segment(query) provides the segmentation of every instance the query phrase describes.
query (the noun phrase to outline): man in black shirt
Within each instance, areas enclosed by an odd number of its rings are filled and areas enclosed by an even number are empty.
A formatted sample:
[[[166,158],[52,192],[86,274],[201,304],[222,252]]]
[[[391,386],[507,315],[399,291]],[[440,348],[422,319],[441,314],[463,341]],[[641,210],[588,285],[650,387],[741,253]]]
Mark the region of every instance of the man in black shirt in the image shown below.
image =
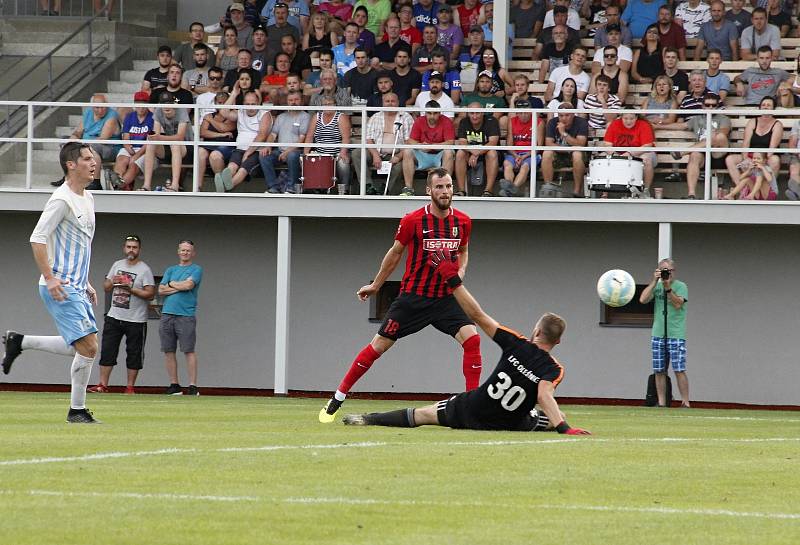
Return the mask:
[[[228,70],[225,76],[223,86],[223,90],[232,91],[241,71],[246,71],[251,75],[252,83],[252,88],[256,89],[260,86],[262,79],[261,73],[252,67],[252,53],[247,49],[240,49],[237,56],[237,65],[236,69]]]
[[[356,67],[349,70],[344,77],[344,86],[350,88],[350,93],[354,104],[365,103],[376,90],[376,83],[378,76],[378,71],[374,69],[370,66],[369,58],[365,49],[359,46],[355,49],[354,54]]]
[[[389,18],[385,24],[386,32],[388,39],[376,45],[373,51],[373,56],[371,63],[373,68],[381,70],[391,70],[395,68],[394,58],[399,50],[403,50],[407,51],[410,59],[412,52],[412,46],[400,37],[400,21],[396,18]]]
[[[144,76],[141,89],[153,95],[158,89],[166,87],[167,83],[167,76],[169,68],[172,63],[172,50],[169,46],[163,45],[158,48],[157,55],[159,66],[155,68],[148,70]]]
[[[456,152],[455,171],[458,190],[454,196],[467,196],[466,180],[468,168],[480,168],[481,161],[485,170],[485,186],[484,197],[493,196],[493,189],[499,169],[497,150],[488,149],[484,146],[498,146],[500,137],[500,127],[497,119],[491,115],[487,116],[481,111],[470,111],[459,123],[456,136],[458,145],[470,145],[472,149],[460,149]],[[484,107],[480,102],[472,102],[468,104],[468,108],[472,109]]]
[[[165,90],[172,95],[173,99],[176,104],[194,104],[194,99],[193,94],[188,90],[182,87],[183,68],[180,65],[174,64],[169,67],[167,75],[167,83],[165,87],[159,89],[150,95],[150,103],[155,104],[160,103],[160,98]]]
[[[370,96],[367,101],[367,106],[376,107],[383,107],[383,96],[388,93],[394,93],[393,86],[393,81],[389,73],[390,72],[379,72],[377,78],[376,83],[377,91]],[[373,114],[376,112],[368,112],[368,116]]]
[[[410,68],[411,57],[406,50],[398,50],[395,56],[395,69],[390,71],[390,75],[393,81],[393,90],[398,96],[401,106],[413,106],[421,89],[422,75],[417,71]]]
[[[538,417],[534,419],[532,413],[537,402],[550,422],[559,422],[554,427],[559,433],[571,435],[589,435],[588,431],[578,428],[572,428],[566,423],[554,397],[554,390],[563,378],[563,367],[548,353],[559,343],[566,325],[562,318],[552,313],[545,314],[537,321],[530,339],[504,327],[483,311],[479,304],[463,285],[458,272],[458,265],[441,249],[432,256],[430,263],[453,290],[453,294],[464,312],[503,349],[500,361],[488,379],[477,389],[459,394],[436,404],[417,409],[403,409],[391,412],[344,416],[343,423],[347,425],[375,425],[401,427],[415,427],[423,425],[437,425],[460,429],[531,431],[538,429]]]

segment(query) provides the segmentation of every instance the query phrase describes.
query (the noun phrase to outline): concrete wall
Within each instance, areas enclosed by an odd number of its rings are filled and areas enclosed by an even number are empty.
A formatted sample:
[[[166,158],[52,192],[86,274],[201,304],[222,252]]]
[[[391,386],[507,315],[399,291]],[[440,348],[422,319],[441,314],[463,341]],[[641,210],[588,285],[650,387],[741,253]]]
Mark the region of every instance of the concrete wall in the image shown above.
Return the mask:
[[[218,22],[220,17],[224,14],[226,9],[230,2],[221,2],[218,0],[178,0],[177,25],[177,29],[182,30],[188,30],[188,26],[194,21],[199,21],[203,22],[207,25]]]
[[[650,364],[648,329],[602,327],[594,288],[598,274],[610,268],[626,268],[642,283],[649,278],[657,257],[657,224],[626,224],[575,222],[507,222],[484,220],[475,222],[467,284],[488,312],[505,324],[528,335],[535,318],[548,309],[563,315],[570,323],[563,344],[555,352],[568,371],[559,393],[564,396],[641,398]],[[800,404],[796,336],[798,309],[794,286],[800,259],[792,252],[799,233],[797,226],[716,225],[674,224],[674,254],[678,262],[678,275],[689,284],[689,373],[693,400],[783,404]],[[269,388],[273,387],[276,220],[272,218],[100,215],[91,277],[97,286],[113,260],[119,257],[121,235],[135,231],[144,238],[143,257],[158,274],[175,262],[174,245],[179,238],[192,237],[198,244],[198,262],[205,267],[198,319],[201,386]],[[288,385],[291,390],[333,390],[354,356],[370,339],[379,326],[368,321],[369,304],[358,302],[354,291],[371,280],[398,224],[394,219],[295,218],[293,222],[293,244]],[[446,392],[462,390],[461,351],[454,341],[430,328],[398,343],[357,386],[360,391]],[[54,334],[54,328],[36,293],[35,270],[26,241],[37,213],[0,213],[0,278],[0,328]],[[7,380],[19,382],[68,383],[68,367],[64,358],[25,352]],[[152,322],[141,385],[162,385],[167,382],[158,345],[156,324]],[[492,368],[500,353],[486,337],[482,345],[486,366]],[[115,384],[124,380],[121,367],[112,377]]]

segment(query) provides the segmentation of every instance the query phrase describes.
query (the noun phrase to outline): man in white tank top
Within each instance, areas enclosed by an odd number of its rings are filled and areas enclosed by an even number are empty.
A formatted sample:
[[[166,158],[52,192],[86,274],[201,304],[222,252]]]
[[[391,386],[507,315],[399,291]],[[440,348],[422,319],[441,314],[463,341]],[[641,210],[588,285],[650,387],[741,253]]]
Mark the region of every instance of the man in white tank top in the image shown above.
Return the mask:
[[[232,154],[228,166],[215,176],[215,187],[217,192],[229,191],[240,184],[260,170],[259,157],[269,155],[269,148],[250,146],[255,142],[265,142],[271,130],[273,121],[272,115],[267,110],[257,109],[261,101],[258,93],[254,91],[247,91],[244,97],[243,104],[254,108],[234,110],[225,110],[224,114],[228,119],[237,121],[237,147]],[[240,91],[236,85],[226,104],[234,104]]]

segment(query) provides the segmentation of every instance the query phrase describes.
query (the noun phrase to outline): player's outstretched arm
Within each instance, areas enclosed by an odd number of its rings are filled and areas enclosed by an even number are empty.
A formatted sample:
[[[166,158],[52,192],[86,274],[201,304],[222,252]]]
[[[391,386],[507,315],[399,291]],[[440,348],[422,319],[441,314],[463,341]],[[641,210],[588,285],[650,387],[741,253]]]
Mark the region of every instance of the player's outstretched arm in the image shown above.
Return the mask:
[[[357,291],[357,295],[360,300],[364,301],[378,291],[385,281],[394,271],[402,258],[405,248],[403,244],[396,240],[389,249],[383,259],[379,270],[372,283],[364,286]]]
[[[555,428],[560,434],[577,435],[590,435],[590,432],[579,428],[571,428],[562,417],[562,413],[554,397],[554,393],[555,387],[553,383],[545,380],[541,380],[538,385],[538,397],[537,402],[549,419],[551,423],[555,423]]]
[[[442,250],[431,255],[430,264],[443,278],[453,289],[453,294],[457,301],[469,318],[473,320],[490,338],[493,338],[500,324],[490,316],[484,312],[477,301],[463,285],[462,280],[459,274],[459,264],[451,260]]]

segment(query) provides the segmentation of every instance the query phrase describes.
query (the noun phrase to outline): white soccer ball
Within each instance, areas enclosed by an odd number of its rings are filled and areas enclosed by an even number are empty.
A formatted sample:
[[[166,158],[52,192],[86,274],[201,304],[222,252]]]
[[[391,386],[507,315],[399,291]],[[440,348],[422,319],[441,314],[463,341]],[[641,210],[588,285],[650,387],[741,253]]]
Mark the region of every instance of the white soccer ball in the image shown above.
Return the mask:
[[[613,307],[620,307],[629,303],[634,296],[636,287],[634,279],[628,272],[618,269],[613,269],[604,273],[599,279],[597,283],[597,292],[599,297],[604,304]]]

